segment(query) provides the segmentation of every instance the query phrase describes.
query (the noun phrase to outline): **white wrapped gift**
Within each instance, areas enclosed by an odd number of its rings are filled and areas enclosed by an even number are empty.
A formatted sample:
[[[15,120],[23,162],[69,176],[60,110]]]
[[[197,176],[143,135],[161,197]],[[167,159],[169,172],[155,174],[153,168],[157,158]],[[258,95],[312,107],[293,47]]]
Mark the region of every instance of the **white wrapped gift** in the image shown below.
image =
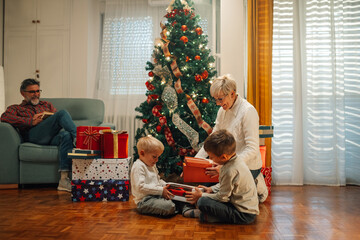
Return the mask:
[[[100,159],[102,158],[94,159],[72,159],[72,180],[79,180],[77,179],[86,180],[107,180],[111,179],[122,180],[129,180],[129,170],[130,156],[129,158],[115,159]]]

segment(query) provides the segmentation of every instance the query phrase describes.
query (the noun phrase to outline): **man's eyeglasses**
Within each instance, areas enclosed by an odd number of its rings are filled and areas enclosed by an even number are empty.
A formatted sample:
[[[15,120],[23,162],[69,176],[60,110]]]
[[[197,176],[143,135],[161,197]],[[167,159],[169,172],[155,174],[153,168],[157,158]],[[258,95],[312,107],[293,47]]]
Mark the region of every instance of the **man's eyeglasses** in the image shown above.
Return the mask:
[[[42,90],[32,90],[28,91],[23,91],[25,92],[29,92],[27,93],[33,94],[42,92]]]

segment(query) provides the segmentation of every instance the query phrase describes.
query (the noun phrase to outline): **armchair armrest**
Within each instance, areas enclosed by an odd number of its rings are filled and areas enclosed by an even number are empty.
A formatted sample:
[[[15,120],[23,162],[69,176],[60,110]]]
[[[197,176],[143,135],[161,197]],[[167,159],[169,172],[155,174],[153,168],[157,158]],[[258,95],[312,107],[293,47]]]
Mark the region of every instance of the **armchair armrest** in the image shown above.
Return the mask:
[[[21,138],[18,132],[8,123],[0,122],[0,156],[1,154],[0,161],[0,184],[19,184],[19,146],[21,143]]]

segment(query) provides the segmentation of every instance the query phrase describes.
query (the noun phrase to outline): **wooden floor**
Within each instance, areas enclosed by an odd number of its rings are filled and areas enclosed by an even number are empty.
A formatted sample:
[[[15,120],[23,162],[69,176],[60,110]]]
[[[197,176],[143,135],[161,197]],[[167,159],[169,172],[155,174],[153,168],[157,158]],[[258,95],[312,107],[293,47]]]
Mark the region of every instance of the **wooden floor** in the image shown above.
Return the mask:
[[[0,190],[0,239],[60,239],[64,240],[73,239],[83,240],[88,239],[208,239],[345,239],[360,239],[360,187],[353,186],[339,187],[303,186],[305,187],[274,186],[271,196],[265,203],[260,205],[260,214],[254,224],[245,226],[237,225],[213,224],[200,224],[197,219],[189,219],[178,215],[169,219],[162,219],[149,216],[144,216],[137,214],[132,199],[128,202],[90,202],[74,203],[70,201],[70,194],[65,192],[58,192],[54,187],[30,188],[11,190]]]

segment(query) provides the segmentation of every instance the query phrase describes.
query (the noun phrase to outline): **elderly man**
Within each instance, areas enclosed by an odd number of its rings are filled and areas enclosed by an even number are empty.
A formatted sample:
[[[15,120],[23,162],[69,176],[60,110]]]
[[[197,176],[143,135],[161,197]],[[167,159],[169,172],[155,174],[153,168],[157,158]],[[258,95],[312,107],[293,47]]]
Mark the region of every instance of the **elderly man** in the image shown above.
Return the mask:
[[[21,104],[16,104],[9,106],[1,116],[1,121],[6,122],[17,128],[24,141],[42,145],[55,145],[59,146],[59,157],[60,163],[59,170],[61,174],[57,190],[71,192],[71,185],[69,177],[68,177],[71,170],[71,159],[67,158],[67,152],[73,148],[76,141],[76,127],[71,117],[66,110],[56,111],[55,107],[49,102],[40,100],[40,82],[34,79],[26,79],[21,83],[20,92],[24,99]],[[46,112],[48,112],[48,118],[44,117]],[[64,131],[59,130],[64,129]]]

